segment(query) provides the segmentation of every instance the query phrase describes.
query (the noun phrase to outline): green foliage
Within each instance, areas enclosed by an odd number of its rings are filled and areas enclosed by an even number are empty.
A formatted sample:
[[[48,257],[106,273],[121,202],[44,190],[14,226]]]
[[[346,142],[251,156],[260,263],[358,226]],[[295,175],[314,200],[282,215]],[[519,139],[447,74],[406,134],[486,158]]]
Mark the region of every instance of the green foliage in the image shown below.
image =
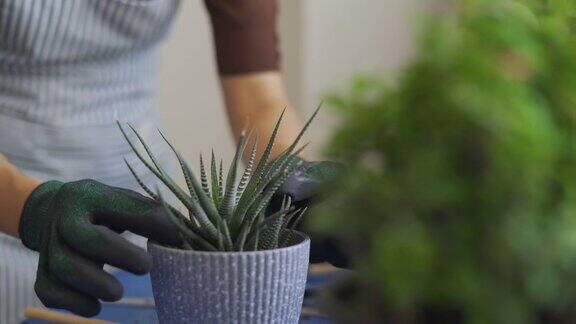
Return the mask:
[[[573,1],[545,1],[461,0],[452,2],[449,10],[429,18],[419,39],[419,51],[394,88],[379,79],[362,78],[355,81],[349,94],[331,98],[331,104],[339,107],[345,121],[334,137],[328,153],[333,157],[350,162],[350,172],[312,219],[314,228],[338,235],[345,240],[360,274],[358,284],[376,286],[378,297],[369,289],[356,291],[349,309],[386,309],[388,313],[414,314],[429,305],[460,310],[467,323],[536,323],[540,314],[547,311],[562,316],[574,310],[576,299],[576,48],[574,36],[576,6]],[[375,302],[382,303],[381,307],[359,307]]]
[[[296,149],[303,134],[319,111],[320,106],[314,113],[291,146],[275,159],[271,161],[270,156],[281,124],[283,113],[278,120],[260,161],[256,164],[257,139],[254,143],[246,166],[239,180],[239,170],[242,158],[251,136],[242,134],[233,160],[228,170],[225,183],[222,162],[217,169],[216,157],[212,151],[209,173],[200,155],[200,182],[183,158],[161,132],[160,133],[177,157],[186,181],[187,189],[180,188],[158,161],[149,147],[135,129],[129,126],[146,152],[147,157],[136,147],[120,123],[118,125],[127,142],[140,160],[182,203],[188,210],[190,215],[186,216],[163,199],[159,191],[156,193],[146,186],[130,164],[126,162],[129,169],[145,192],[164,206],[166,212],[178,227],[181,233],[173,233],[182,237],[184,243],[179,248],[209,251],[249,251],[275,249],[291,245],[294,228],[305,210],[295,209],[290,199],[286,198],[281,208],[276,214],[266,217],[264,214],[274,195],[300,161],[298,155],[304,147]],[[211,175],[210,181],[207,174]]]

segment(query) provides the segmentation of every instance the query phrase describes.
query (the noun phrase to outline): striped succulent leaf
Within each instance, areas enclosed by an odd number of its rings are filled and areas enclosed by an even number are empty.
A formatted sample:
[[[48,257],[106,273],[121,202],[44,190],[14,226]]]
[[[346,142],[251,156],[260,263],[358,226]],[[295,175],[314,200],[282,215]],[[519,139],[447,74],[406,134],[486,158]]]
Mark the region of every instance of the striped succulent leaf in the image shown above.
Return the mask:
[[[220,193],[221,192],[220,188],[220,184],[217,172],[216,159],[214,153],[214,151],[212,151],[211,156],[211,169],[212,195],[214,203],[217,207],[219,207],[221,198]]]
[[[303,217],[307,211],[307,207],[300,209],[296,210],[289,214],[285,219],[284,227],[285,229],[282,234],[280,239],[279,246],[289,246],[292,241],[294,237],[294,232],[299,224],[300,224]]]
[[[143,156],[130,139],[122,126],[119,124],[120,129],[127,142],[141,162],[159,179],[165,184],[182,203],[186,206],[190,213],[190,218],[193,219],[202,226],[200,228],[204,234],[212,238],[217,238],[218,234],[217,230],[213,223],[210,222],[205,212],[194,198],[185,193],[167,173],[163,169],[143,139],[133,127],[131,127],[150,158],[153,162],[154,166]]]
[[[221,159],[219,164],[218,181],[218,185],[220,201],[222,201],[222,200],[224,196],[223,176],[223,160]]]
[[[253,170],[257,152],[258,144],[257,146],[258,140],[258,135],[254,142],[250,156],[243,174],[238,185],[236,197],[236,204],[237,204],[249,181],[252,175]]]
[[[125,159],[124,160],[126,165],[133,176],[136,180],[140,187],[152,198],[158,201],[160,200],[160,197],[156,194],[147,186],[146,186],[129,162]],[[170,205],[168,205],[171,211],[181,219],[185,219],[178,209]]]
[[[241,162],[242,157],[247,143],[247,137],[243,133],[240,138],[238,146],[235,155],[228,172],[226,183],[226,188],[222,202],[219,209],[220,214],[223,218],[228,219],[232,216],[236,202],[237,186],[237,179],[238,167]]]
[[[210,186],[209,185],[206,169],[204,163],[203,157],[200,153],[200,159],[199,157],[200,163],[201,181],[202,187],[204,191],[209,198],[211,198]]]

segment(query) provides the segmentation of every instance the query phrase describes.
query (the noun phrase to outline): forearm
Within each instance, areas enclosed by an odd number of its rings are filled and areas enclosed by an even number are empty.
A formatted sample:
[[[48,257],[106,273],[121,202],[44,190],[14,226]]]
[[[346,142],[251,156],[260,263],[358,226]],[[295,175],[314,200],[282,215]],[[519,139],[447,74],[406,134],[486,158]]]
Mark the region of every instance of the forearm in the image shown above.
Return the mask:
[[[38,181],[22,174],[17,168],[12,165],[0,154],[0,232],[14,236],[18,236],[18,230],[21,212],[26,200],[32,191],[39,185]]]
[[[302,126],[297,111],[289,103],[280,72],[275,71],[223,77],[221,79],[229,119],[235,138],[239,137],[243,130],[254,129],[258,135],[258,157],[262,153],[277,121],[283,110],[286,109],[273,152],[272,157],[276,156],[291,144],[298,134]]]
[[[280,71],[280,60],[279,39],[276,28],[279,5],[277,0],[240,0],[236,1],[220,0],[205,0],[212,22],[218,68],[221,78],[230,124],[236,138],[240,136],[243,130],[253,128],[258,134],[258,146],[259,156],[263,151],[276,122],[284,109],[286,109],[282,123],[272,155],[273,158],[289,146],[300,130],[301,124],[296,111],[289,105]]]

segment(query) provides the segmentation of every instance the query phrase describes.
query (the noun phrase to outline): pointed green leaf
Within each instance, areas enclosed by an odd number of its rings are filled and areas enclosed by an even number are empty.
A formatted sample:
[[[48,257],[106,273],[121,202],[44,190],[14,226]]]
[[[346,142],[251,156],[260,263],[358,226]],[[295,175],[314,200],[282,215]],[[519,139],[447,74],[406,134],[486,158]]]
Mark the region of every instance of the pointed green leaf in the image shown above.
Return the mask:
[[[174,147],[168,140],[161,130],[157,130],[163,139],[166,143],[171,149],[177,157],[181,168],[183,171],[184,176],[187,187],[189,192],[192,197],[195,197],[195,191],[191,183],[190,175],[184,171],[184,167],[182,159],[179,156]]]
[[[188,196],[162,168],[160,164],[157,165],[158,169],[154,168],[141,154],[130,140],[124,130],[120,123],[118,124],[123,135],[130,146],[140,160],[156,177],[162,181],[187,208],[191,212],[191,216],[200,223],[201,227],[211,239],[217,239],[217,231],[215,226],[209,220],[207,216],[196,201],[192,197]],[[155,161],[155,159],[151,151],[149,152],[152,157]]]
[[[128,161],[124,158],[124,161],[128,168],[140,187],[151,197],[156,200],[158,200],[158,197],[149,187],[148,188],[137,174],[134,169]]]
[[[218,222],[217,228],[218,232],[218,240],[217,244],[218,248],[220,251],[224,251],[225,250],[224,243],[224,238],[222,232],[222,222]]]
[[[299,225],[305,214],[308,208],[309,207],[304,208],[299,210],[295,210],[293,214],[288,216],[283,227],[283,232],[284,232],[278,247],[285,247],[289,245],[293,239],[294,235],[295,228]]]
[[[247,242],[244,247],[240,247],[240,250],[249,251],[257,251],[258,249],[261,233],[261,226],[258,225],[264,221],[265,217],[265,213],[263,211],[258,217],[248,235],[246,239]]]
[[[262,232],[260,244],[258,248],[261,250],[266,250],[273,249],[277,248],[280,236],[282,229],[282,224],[284,223],[284,219],[285,213],[282,213],[281,216],[277,217],[273,223]]]
[[[280,125],[286,110],[285,108],[279,117],[271,134],[265,149],[259,161],[247,186],[246,190],[248,194],[241,196],[238,202],[238,206],[246,205],[247,202],[253,194],[253,192],[257,187],[263,175],[264,168],[268,162],[268,160],[274,146]],[[238,226],[239,221],[236,219],[233,222],[233,229]],[[237,218],[236,214],[233,218]]]
[[[215,247],[209,242],[205,240],[191,229],[189,227],[185,226],[183,222],[179,218],[174,215],[163,198],[159,190],[157,192],[161,203],[165,211],[168,216],[177,227],[183,235],[193,242],[197,244],[203,248],[209,251],[217,251],[216,247]]]
[[[250,156],[243,174],[239,183],[237,191],[236,204],[237,204],[246,186],[252,175],[252,173],[256,157],[258,144],[258,135],[257,135],[252,148]]]
[[[299,143],[305,133],[311,124],[314,119],[315,119],[319,112],[322,107],[322,103],[320,103],[320,104],[309,118],[299,133],[296,138],[286,151],[287,154],[292,154],[292,153]]]
[[[158,195],[155,194],[150,188],[146,186],[139,176],[137,174],[134,169],[125,158],[124,161],[133,176],[136,180],[140,187],[153,199],[157,201],[160,201]],[[173,207],[172,205],[168,204],[168,206],[172,211],[172,212],[176,214],[182,219],[184,219],[184,217],[177,208]]]
[[[118,121],[118,125],[124,137],[131,148],[136,155],[143,164],[159,179],[171,190],[182,203],[188,207],[192,199],[183,191],[178,187],[175,183],[165,172],[161,167],[159,163],[156,168],[149,163],[135,146],[129,138],[127,134],[120,123]],[[153,160],[156,160],[154,156],[150,150],[148,150],[149,154]],[[142,138],[137,134],[138,138]],[[141,142],[141,144],[145,144]]]
[[[189,190],[192,196],[198,200],[202,209],[206,214],[210,220],[214,224],[219,224],[219,215],[217,210],[213,202],[206,194],[188,164],[176,150],[174,146],[169,142],[165,136],[161,133],[163,138],[169,146],[177,158],[182,169],[184,176],[189,187]]]
[[[232,213],[234,209],[236,200],[236,193],[237,187],[236,182],[238,167],[241,162],[242,157],[247,143],[247,138],[243,133],[240,137],[236,152],[234,158],[228,171],[227,179],[226,184],[226,190],[221,204],[219,207],[219,211],[223,218],[228,219],[232,216]]]
[[[219,192],[218,193],[220,201],[221,202],[223,198],[224,194],[223,177],[223,161],[221,158],[219,166],[218,185]]]
[[[220,204],[220,193],[219,195],[220,190],[219,181],[217,173],[216,161],[213,149],[212,151],[211,156],[211,171],[212,193],[212,198],[216,207],[218,208]]]
[[[211,198],[211,194],[208,179],[206,169],[204,163],[202,154],[200,154],[200,163],[201,181],[202,187],[204,191],[209,198]]]
[[[265,218],[259,225],[262,231],[263,230],[264,230],[273,224],[280,218],[284,219],[285,220],[291,215],[296,213],[296,212],[293,208],[295,207],[290,207],[286,209],[282,209],[275,213]]]
[[[155,157],[150,148],[146,143],[142,136],[139,134],[131,124],[128,124],[128,126],[133,132],[137,137],[139,141],[144,148],[147,154],[154,165],[158,171],[159,171],[163,174],[165,174],[165,172],[163,172],[161,164],[158,161]]]

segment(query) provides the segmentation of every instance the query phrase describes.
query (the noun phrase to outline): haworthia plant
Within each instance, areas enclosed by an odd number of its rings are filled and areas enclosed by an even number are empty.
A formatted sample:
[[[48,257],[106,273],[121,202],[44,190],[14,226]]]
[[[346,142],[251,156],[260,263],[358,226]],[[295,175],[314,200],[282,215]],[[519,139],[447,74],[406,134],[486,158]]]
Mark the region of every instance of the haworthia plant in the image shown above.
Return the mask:
[[[319,106],[312,115],[292,144],[273,161],[271,155],[284,113],[279,118],[258,163],[256,164],[257,138],[252,145],[245,168],[239,173],[240,165],[247,146],[251,139],[251,133],[240,135],[235,155],[225,176],[221,161],[218,167],[214,151],[211,155],[209,171],[200,155],[200,176],[199,180],[185,160],[161,132],[162,137],[173,151],[181,167],[186,183],[186,189],[181,188],[165,170],[143,138],[132,126],[128,125],[140,144],[144,149],[145,154],[140,150],[120,122],[118,125],[124,137],[141,162],[161,181],[188,210],[188,217],[166,202],[158,190],[153,191],[143,182],[133,167],[126,161],[128,168],[144,191],[164,206],[166,213],[176,224],[183,241],[179,248],[206,251],[250,251],[276,249],[290,245],[292,241],[293,230],[307,210],[294,208],[290,198],[286,196],[279,211],[269,216],[264,214],[272,198],[300,161],[298,155],[305,146],[297,149],[302,136],[318,113]]]

